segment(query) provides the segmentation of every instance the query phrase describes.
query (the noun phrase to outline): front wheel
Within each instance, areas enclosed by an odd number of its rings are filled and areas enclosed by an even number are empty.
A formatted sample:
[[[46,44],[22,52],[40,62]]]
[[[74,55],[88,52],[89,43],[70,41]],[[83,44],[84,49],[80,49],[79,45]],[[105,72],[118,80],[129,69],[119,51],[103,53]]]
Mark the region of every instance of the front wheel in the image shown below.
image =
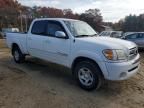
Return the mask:
[[[101,86],[102,82],[102,78],[101,71],[98,66],[94,63],[90,61],[83,61],[79,63],[76,65],[75,71],[75,75],[79,85],[80,85],[80,87],[84,89],[89,91],[90,90],[97,89]]]
[[[20,63],[24,62],[25,58],[25,55],[23,55],[20,49],[18,48],[20,47],[15,47],[12,51],[12,53],[14,60],[16,63]]]

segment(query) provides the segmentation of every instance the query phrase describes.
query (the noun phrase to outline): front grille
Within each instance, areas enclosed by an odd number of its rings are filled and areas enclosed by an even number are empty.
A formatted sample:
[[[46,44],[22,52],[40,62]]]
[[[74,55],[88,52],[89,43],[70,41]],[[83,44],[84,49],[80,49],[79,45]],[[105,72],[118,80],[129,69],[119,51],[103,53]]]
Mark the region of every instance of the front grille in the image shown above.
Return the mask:
[[[130,49],[129,50],[129,60],[130,60],[134,59],[137,55],[138,54],[138,50],[137,47],[135,47]]]

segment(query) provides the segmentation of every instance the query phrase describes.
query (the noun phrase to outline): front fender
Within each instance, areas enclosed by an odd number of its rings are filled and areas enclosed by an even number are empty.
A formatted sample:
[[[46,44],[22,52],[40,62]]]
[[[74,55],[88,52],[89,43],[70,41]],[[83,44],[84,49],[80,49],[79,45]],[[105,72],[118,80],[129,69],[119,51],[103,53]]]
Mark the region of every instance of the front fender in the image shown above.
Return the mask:
[[[85,57],[93,60],[99,62],[103,61],[103,59],[100,54],[94,53],[95,52],[85,51],[80,51],[78,52],[72,56],[71,62],[72,60],[73,62],[75,58],[81,57]]]
[[[72,67],[73,63],[74,60],[79,57],[83,57],[88,58],[95,61],[97,63],[101,70],[105,78],[106,77],[108,76],[108,72],[106,67],[104,59],[102,55],[103,54],[94,53],[96,52],[84,51],[79,51],[78,53],[74,54],[71,58],[71,62],[70,66]]]

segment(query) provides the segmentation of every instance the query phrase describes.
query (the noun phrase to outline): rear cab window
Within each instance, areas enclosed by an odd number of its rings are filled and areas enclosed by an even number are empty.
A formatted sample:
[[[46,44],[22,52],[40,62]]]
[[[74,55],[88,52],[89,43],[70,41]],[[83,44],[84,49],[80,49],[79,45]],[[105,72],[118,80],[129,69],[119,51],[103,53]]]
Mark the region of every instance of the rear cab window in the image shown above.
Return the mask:
[[[46,27],[48,21],[44,20],[42,20],[34,22],[31,32],[32,34],[41,35],[45,35],[45,31]]]

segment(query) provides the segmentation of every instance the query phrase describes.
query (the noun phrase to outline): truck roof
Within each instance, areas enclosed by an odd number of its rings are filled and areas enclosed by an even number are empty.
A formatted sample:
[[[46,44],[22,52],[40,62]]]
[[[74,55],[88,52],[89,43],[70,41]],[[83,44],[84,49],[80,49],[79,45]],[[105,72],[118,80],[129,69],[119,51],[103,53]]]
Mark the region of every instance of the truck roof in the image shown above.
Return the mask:
[[[51,20],[64,21],[81,21],[79,20],[72,19],[64,18],[38,18],[33,21],[44,20]]]

